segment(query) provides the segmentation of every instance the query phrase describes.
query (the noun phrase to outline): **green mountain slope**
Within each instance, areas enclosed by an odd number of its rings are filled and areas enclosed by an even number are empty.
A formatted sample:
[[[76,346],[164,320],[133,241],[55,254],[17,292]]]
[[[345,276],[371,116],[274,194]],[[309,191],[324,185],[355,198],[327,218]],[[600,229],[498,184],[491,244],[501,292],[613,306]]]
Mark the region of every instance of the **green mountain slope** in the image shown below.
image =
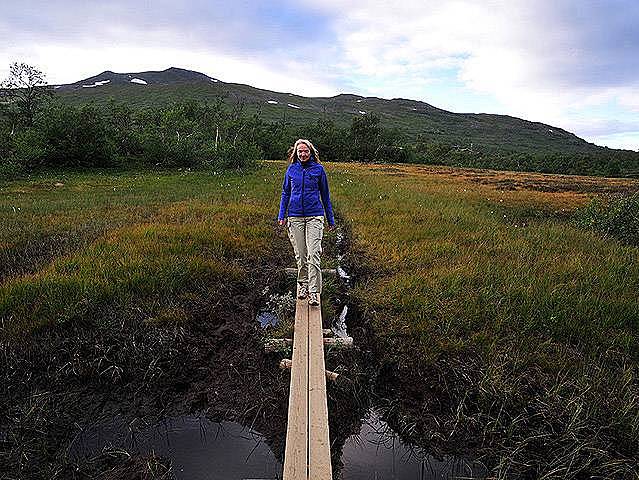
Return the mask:
[[[380,117],[386,128],[397,128],[408,143],[416,141],[419,135],[425,141],[456,145],[461,149],[504,152],[577,154],[599,154],[608,149],[594,145],[561,128],[508,116],[482,113],[455,113],[437,108],[424,102],[405,99],[386,99],[345,94],[329,97],[305,97],[289,93],[275,92],[246,85],[223,82],[198,72],[176,68],[170,68],[163,71],[128,73],[105,72],[69,85],[56,86],[56,92],[64,101],[74,104],[93,102],[100,104],[114,99],[138,108],[189,99],[204,102],[212,102],[221,97],[229,105],[243,104],[245,113],[258,113],[265,121],[282,121],[297,125],[313,122],[320,117],[328,117],[340,125],[349,125],[353,117],[374,113]]]

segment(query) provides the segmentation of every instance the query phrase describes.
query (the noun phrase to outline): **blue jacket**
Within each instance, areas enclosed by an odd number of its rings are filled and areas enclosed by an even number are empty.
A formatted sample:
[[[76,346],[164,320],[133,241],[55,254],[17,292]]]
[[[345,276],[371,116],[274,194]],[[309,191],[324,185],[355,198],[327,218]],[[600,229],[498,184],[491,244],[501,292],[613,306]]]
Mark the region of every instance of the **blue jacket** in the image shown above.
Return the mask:
[[[326,216],[329,225],[334,225],[334,221],[327,178],[323,166],[311,158],[304,166],[298,161],[291,163],[288,167],[284,178],[278,219],[282,220],[289,216],[293,217],[310,216]]]

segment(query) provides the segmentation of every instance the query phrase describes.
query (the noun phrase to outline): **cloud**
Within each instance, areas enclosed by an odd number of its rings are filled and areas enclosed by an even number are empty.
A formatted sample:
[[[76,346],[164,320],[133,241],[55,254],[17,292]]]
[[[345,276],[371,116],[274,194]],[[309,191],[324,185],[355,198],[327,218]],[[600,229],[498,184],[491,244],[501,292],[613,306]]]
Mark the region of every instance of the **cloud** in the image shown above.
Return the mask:
[[[319,15],[310,17],[292,3],[281,1],[261,2],[257,5],[248,1],[196,0],[192,1],[176,0],[159,0],[152,2],[113,0],[109,2],[87,2],[83,0],[66,0],[56,2],[27,0],[19,5],[15,4],[4,10],[0,21],[10,43],[37,41],[69,44],[100,39],[104,42],[127,43],[133,41],[159,46],[172,45],[177,47],[211,45],[216,44],[224,49],[238,53],[269,51],[286,48],[290,51],[298,44],[310,45],[326,34],[327,22]],[[291,38],[303,36],[305,42],[292,42]]]
[[[616,128],[612,120],[639,113],[639,4],[634,0],[538,0],[532,3],[524,0],[454,0],[435,2],[372,0],[273,0],[259,2],[210,0],[160,0],[151,3],[120,0],[99,3],[74,0],[51,2],[27,0],[6,7],[0,20],[0,35],[8,40],[0,48],[0,76],[5,77],[10,60],[32,61],[49,73],[51,82],[70,82],[108,68],[117,71],[136,71],[177,66],[198,70],[221,79],[279,91],[283,90],[310,96],[327,96],[341,92],[420,99],[443,109],[507,114],[562,127],[584,136],[600,130],[602,117],[609,128]]]
[[[531,2],[521,0],[476,2],[472,1],[424,2],[404,2],[332,0],[304,0],[306,4],[337,13],[334,19],[337,38],[344,52],[345,60],[357,74],[392,74],[408,71],[427,71],[454,66],[461,68],[463,80],[476,88],[487,89],[497,81],[496,92],[503,84],[511,87],[545,90],[569,87],[577,88],[625,86],[639,81],[639,29],[635,28],[639,20],[639,4],[630,0],[605,2],[540,0]]]
[[[589,141],[598,145],[605,146],[611,148],[630,150],[639,152],[639,130],[631,132],[619,133],[614,133],[594,136],[586,138]]]
[[[0,49],[0,76],[6,77],[10,61],[31,61],[48,73],[48,80],[54,83],[72,82],[106,69],[118,71],[136,71],[176,66],[195,69],[227,81],[245,83],[272,90],[288,90],[310,95],[327,95],[337,93],[329,74],[318,75],[309,68],[301,68],[299,64],[311,62],[319,44],[329,44],[330,26],[321,14],[309,15],[292,2],[283,1],[254,3],[246,1],[182,1],[132,2],[120,0],[102,3],[68,0],[63,2],[26,1],[24,6],[12,5],[0,19],[0,33],[9,40]]]
[[[616,104],[608,115],[615,115],[619,110],[639,112],[639,28],[639,4],[631,0],[606,2],[565,0],[528,2],[523,0],[478,2],[466,0],[442,2],[399,2],[352,0],[304,0],[305,4],[329,12],[333,10],[336,34],[344,60],[339,67],[346,76],[349,71],[357,76],[377,78],[377,82],[367,82],[368,93],[400,97],[406,90],[431,103],[446,109],[457,103],[457,92],[461,90],[493,98],[493,113],[503,113],[562,126],[577,125],[580,111],[596,105]],[[443,78],[447,79],[449,88],[434,85]]]
[[[300,93],[308,92],[314,95],[335,95],[334,89],[315,79],[312,75],[302,72],[295,76],[289,75],[289,67],[279,71],[275,71],[261,63],[258,58],[253,61],[248,57],[238,58],[232,55],[220,54],[212,55],[210,51],[192,49],[185,51],[179,48],[164,48],[160,50],[144,46],[137,47],[103,46],[98,57],[89,50],[79,47],[71,47],[64,45],[41,46],[35,54],[27,58],[27,62],[36,65],[45,72],[51,71],[74,72],[70,79],[58,80],[50,75],[46,78],[52,83],[71,82],[97,74],[106,68],[118,72],[135,72],[151,70],[162,70],[170,66],[177,66],[201,72],[229,83],[245,83],[276,91]]]

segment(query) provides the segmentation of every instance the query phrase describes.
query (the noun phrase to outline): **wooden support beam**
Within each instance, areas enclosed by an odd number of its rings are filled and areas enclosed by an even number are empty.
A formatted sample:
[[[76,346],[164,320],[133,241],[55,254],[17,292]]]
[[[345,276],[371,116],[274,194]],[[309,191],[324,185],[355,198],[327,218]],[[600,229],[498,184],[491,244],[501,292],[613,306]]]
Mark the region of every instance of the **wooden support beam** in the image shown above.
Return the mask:
[[[352,348],[353,344],[353,337],[335,337],[333,338],[324,338],[322,343],[326,346],[336,347],[343,348]]]
[[[292,360],[288,359],[282,359],[279,364],[280,368],[283,369],[289,369],[289,371],[292,367]],[[325,375],[327,380],[334,381],[336,381],[340,374],[327,370],[325,370]]]
[[[335,269],[321,269],[322,274],[325,275],[337,275],[337,270]],[[285,272],[290,275],[297,276],[297,268],[284,268]]]
[[[264,344],[264,348],[266,352],[277,352],[287,348],[294,344],[294,340],[290,339],[268,339]],[[335,337],[329,338],[323,337],[322,341],[325,346],[341,348],[352,348],[353,345],[353,341],[352,337]]]

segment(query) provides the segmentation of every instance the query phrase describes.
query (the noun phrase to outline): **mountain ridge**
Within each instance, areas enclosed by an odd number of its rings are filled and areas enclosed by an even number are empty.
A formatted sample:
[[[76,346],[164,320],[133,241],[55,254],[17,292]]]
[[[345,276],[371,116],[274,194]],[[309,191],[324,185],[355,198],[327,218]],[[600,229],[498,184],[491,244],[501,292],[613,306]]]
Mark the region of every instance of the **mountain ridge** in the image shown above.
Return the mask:
[[[110,70],[106,70],[96,75],[68,84],[55,85],[60,91],[71,90],[82,88],[93,88],[110,84],[123,84],[134,83],[146,85],[150,84],[165,85],[173,83],[187,83],[199,81],[219,81],[202,73],[176,67],[171,67],[160,71],[130,72],[121,73]],[[140,80],[145,83],[131,81],[135,79]]]
[[[418,140],[476,149],[488,152],[536,153],[543,151],[552,154],[584,154],[618,150],[593,144],[560,127],[511,116],[488,113],[455,113],[434,106],[423,101],[403,98],[386,99],[378,97],[366,97],[350,93],[342,93],[329,97],[307,97],[288,92],[278,92],[237,83],[227,83],[203,73],[176,67],[158,71],[117,73],[109,70],[73,83],[55,86],[64,101],[77,104],[90,102],[103,103],[110,99],[123,100],[135,107],[161,104],[183,100],[212,101],[221,97],[229,105],[242,103],[245,112],[259,114],[265,121],[282,121],[297,125],[312,123],[318,118],[328,117],[341,126],[349,125],[353,118],[373,113],[380,117],[384,126],[398,129],[406,141],[413,142]]]

